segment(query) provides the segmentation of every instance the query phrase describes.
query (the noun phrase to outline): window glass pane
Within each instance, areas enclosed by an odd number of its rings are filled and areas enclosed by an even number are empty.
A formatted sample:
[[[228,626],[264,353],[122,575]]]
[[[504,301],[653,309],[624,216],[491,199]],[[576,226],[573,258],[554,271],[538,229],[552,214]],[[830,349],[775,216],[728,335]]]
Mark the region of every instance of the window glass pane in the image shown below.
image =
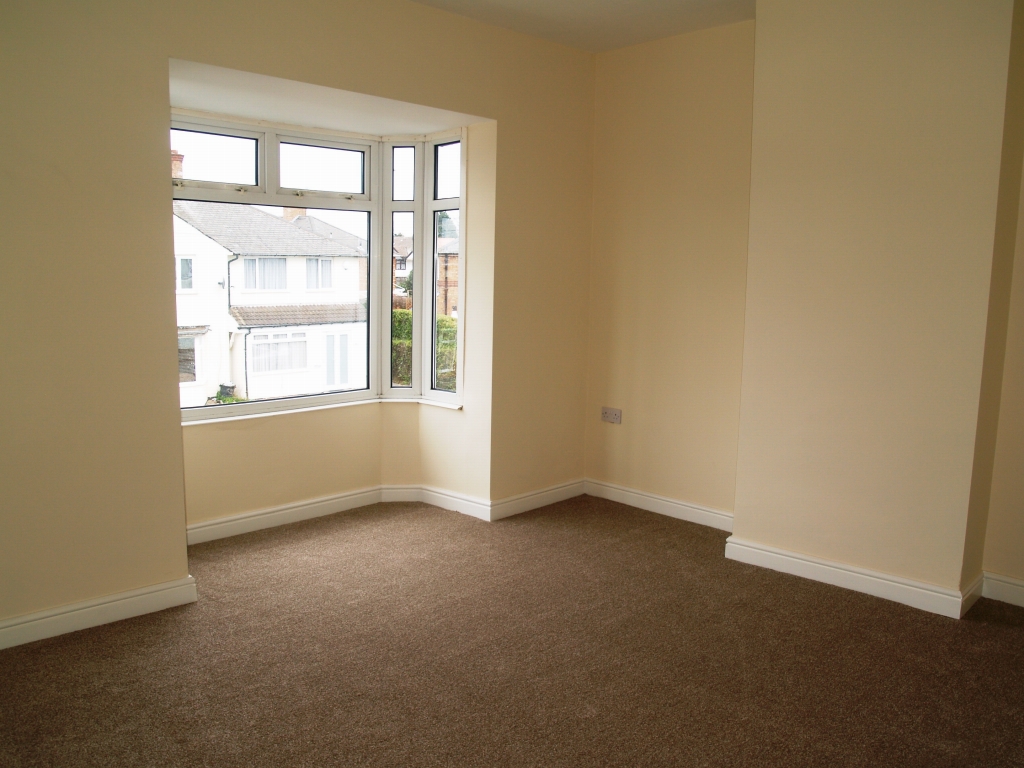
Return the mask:
[[[325,359],[326,383],[328,387],[332,387],[335,383],[336,369],[334,356],[335,346],[335,335],[326,334]]]
[[[287,258],[262,258],[258,259],[259,267],[259,288],[262,290],[285,290],[287,287]]]
[[[306,347],[307,343],[305,340],[293,341],[289,342],[289,359],[290,367],[294,369],[301,369],[306,367]]]
[[[192,289],[192,259],[188,258],[182,258],[180,261],[180,285],[181,289]]]
[[[435,146],[435,199],[460,198],[461,174],[461,142],[456,142]]]
[[[348,335],[339,335],[338,359],[339,376],[338,383],[344,388],[349,383],[349,354],[350,344]]]
[[[411,201],[415,199],[415,147],[393,147],[393,201]]]
[[[183,407],[202,407],[209,403],[263,400],[368,387],[369,244],[370,214],[364,211],[294,210],[248,205],[178,200],[173,203],[176,259],[193,259],[193,273],[204,277],[193,281],[194,290],[177,294],[178,326],[201,338],[203,370],[185,364],[195,352],[178,352],[183,374],[194,378],[181,379],[180,398]],[[312,292],[306,289],[306,270],[315,270],[321,290]],[[332,353],[327,352],[330,336]]]
[[[172,157],[172,178],[253,186],[257,184],[257,140],[255,139],[176,129],[170,129],[170,138]]]
[[[364,153],[360,151],[292,144],[281,142],[280,149],[281,186],[285,188],[356,194],[364,193],[363,179]]]
[[[315,258],[306,258],[306,277],[307,289],[315,289],[319,287],[318,282],[318,270],[319,260]]]
[[[459,248],[459,210],[435,211],[434,224],[434,292],[433,365],[433,388],[441,391],[456,392],[457,334],[458,320]]]
[[[410,387],[412,383],[413,310],[414,212],[393,212],[392,217],[392,290],[391,345],[391,387]]]
[[[178,346],[179,382],[183,383],[196,381],[196,370],[195,337],[190,337],[186,338],[178,337]]]

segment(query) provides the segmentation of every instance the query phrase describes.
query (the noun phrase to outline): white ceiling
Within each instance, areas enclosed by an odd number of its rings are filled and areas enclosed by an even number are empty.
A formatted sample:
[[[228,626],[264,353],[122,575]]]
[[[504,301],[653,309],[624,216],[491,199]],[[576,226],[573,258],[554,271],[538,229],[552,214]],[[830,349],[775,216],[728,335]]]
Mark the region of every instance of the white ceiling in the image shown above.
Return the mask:
[[[674,35],[755,18],[755,0],[414,0],[421,3],[488,23],[593,52],[609,50]]]
[[[172,107],[272,122],[379,136],[428,134],[485,121],[485,118],[353,92],[193,62],[171,59],[169,63],[170,102]]]

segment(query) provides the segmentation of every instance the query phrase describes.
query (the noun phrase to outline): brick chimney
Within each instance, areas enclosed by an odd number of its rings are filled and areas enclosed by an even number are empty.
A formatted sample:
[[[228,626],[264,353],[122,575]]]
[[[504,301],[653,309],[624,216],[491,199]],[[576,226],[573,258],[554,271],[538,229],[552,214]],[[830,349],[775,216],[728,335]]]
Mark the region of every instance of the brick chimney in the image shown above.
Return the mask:
[[[298,217],[303,217],[307,215],[307,208],[293,208],[285,207],[283,210],[283,218],[287,221],[292,221]]]
[[[173,149],[171,155],[171,167],[172,179],[179,179],[183,178],[183,162],[184,156]]]

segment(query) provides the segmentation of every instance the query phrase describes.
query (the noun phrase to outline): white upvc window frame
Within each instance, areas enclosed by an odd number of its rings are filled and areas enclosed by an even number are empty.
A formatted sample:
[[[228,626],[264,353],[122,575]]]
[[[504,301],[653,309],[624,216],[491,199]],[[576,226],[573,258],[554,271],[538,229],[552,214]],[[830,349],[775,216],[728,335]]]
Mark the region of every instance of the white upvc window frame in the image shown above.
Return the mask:
[[[253,185],[193,180],[189,179],[172,179],[176,199],[183,199],[218,202],[225,202],[225,194],[246,195],[261,195],[267,192],[267,134],[257,126],[214,118],[200,119],[184,114],[179,115],[172,112],[170,129],[203,133],[256,140],[257,183]],[[188,195],[179,195],[179,190],[188,190]]]
[[[342,200],[347,201],[371,201],[371,178],[373,174],[371,168],[376,153],[374,145],[381,142],[359,141],[344,141],[332,140],[319,134],[302,131],[281,131],[274,133],[273,140],[267,142],[267,163],[271,189],[275,189],[278,194],[293,197]],[[333,192],[282,187],[280,179],[280,156],[279,147],[281,143],[362,152],[363,156],[363,193]]]
[[[387,255],[382,261],[379,302],[387,317],[381,327],[379,346],[381,393],[382,399],[405,400],[422,398],[422,357],[421,345],[416,342],[416,334],[422,323],[423,270],[416,266],[421,261],[423,204],[425,195],[424,180],[424,144],[422,137],[406,139],[391,137],[383,143],[384,165],[388,172],[383,173],[383,212],[381,217],[382,249]],[[393,215],[397,212],[412,212],[414,217],[413,244],[413,331],[411,387],[394,387],[391,367],[392,345],[391,331],[393,248]],[[393,171],[392,166],[393,150],[397,147],[413,147],[415,151],[414,174],[414,201],[393,201]]]
[[[467,171],[467,129],[456,131],[434,134],[425,143],[424,155],[423,214],[419,230],[422,234],[424,268],[418,295],[429,298],[424,304],[420,326],[422,358],[421,367],[422,396],[424,400],[454,405],[461,405],[464,388],[465,356],[465,311],[466,269],[465,246],[466,242],[465,207]],[[433,389],[434,312],[436,300],[434,289],[436,261],[434,231],[434,220],[436,211],[459,209],[458,307],[456,365],[456,392]],[[460,197],[434,200],[436,146],[460,141]]]
[[[465,217],[467,132],[465,128],[418,136],[373,136],[304,128],[262,121],[242,121],[185,110],[173,109],[170,128],[257,139],[257,184],[250,186],[172,179],[173,199],[315,209],[364,211],[370,214],[367,300],[369,304],[367,335],[368,377],[367,388],[181,409],[182,423],[211,421],[368,402],[418,402],[458,409],[462,407],[465,349],[466,221]],[[433,211],[451,209],[460,208],[460,234],[456,393],[432,389],[433,291]],[[411,388],[391,387],[391,241],[392,212],[401,210],[414,211],[413,379]],[[281,188],[279,181],[279,142],[364,151],[364,195]],[[433,201],[434,146],[461,140],[461,198]],[[416,147],[415,201],[392,201],[392,148],[396,146]],[[246,337],[256,331],[241,331]]]

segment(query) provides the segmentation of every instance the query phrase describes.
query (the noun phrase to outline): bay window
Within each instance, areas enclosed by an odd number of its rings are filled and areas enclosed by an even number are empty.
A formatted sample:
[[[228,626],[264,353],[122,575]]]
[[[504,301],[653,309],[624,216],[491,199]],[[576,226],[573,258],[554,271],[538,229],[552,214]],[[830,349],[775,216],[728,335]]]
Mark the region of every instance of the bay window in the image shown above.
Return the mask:
[[[209,327],[204,342],[207,364],[201,377],[195,373],[190,341],[179,346],[180,380],[209,390],[199,406],[196,393],[182,399],[182,418],[187,421],[327,405],[360,400],[413,400],[459,407],[464,303],[464,132],[456,130],[432,136],[370,137],[176,114],[172,115],[171,156],[178,282],[178,325]],[[194,270],[203,277],[192,291]]]

